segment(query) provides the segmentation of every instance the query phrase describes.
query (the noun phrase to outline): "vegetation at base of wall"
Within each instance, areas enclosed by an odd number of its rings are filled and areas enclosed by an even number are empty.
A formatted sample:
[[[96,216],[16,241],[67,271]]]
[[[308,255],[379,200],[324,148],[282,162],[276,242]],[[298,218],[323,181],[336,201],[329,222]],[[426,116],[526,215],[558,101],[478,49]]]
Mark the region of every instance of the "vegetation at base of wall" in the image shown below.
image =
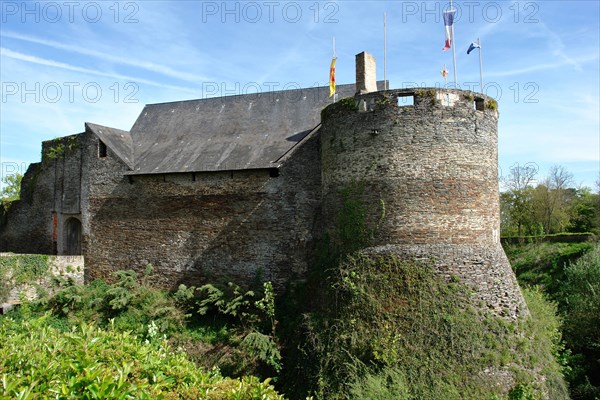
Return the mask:
[[[535,243],[505,245],[506,252],[517,274],[517,278],[522,285],[527,286],[536,285],[557,302],[559,314],[564,321],[563,333],[565,349],[561,354],[561,358],[565,364],[565,376],[568,382],[572,398],[576,400],[594,400],[600,397],[600,347],[597,334],[600,321],[600,243],[563,243],[545,242]]]
[[[367,205],[361,200],[364,187],[359,181],[340,192],[341,202],[333,231],[325,237],[305,287],[289,289],[296,294],[296,300],[288,301],[287,319],[282,319],[286,341],[285,366],[281,380],[286,394],[295,399],[310,395],[317,399],[539,399],[543,398],[564,399],[569,397],[556,357],[561,351],[560,323],[555,314],[555,305],[546,301],[538,291],[530,294],[531,316],[518,321],[510,322],[483,309],[472,301],[470,289],[453,278],[449,283],[436,275],[430,262],[401,259],[393,255],[373,255],[360,250],[369,246],[385,213],[377,221],[375,205]]]
[[[29,399],[46,397],[98,399],[123,399],[127,398],[146,399],[253,399],[282,399],[266,379],[262,382],[252,376],[239,379],[223,378],[217,369],[208,372],[198,368],[179,350],[172,349],[166,341],[155,334],[149,333],[146,340],[131,333],[121,331],[111,324],[105,330],[92,325],[82,324],[67,331],[60,330],[50,324],[50,314],[19,322],[5,317],[0,319],[0,374],[2,378],[0,390],[3,398]]]
[[[572,399],[600,399],[600,338],[599,334],[600,326],[600,243],[597,243],[594,248],[566,268],[564,282],[560,290],[560,295],[565,322],[564,336],[571,354],[569,362],[571,369],[567,376],[571,385]]]
[[[530,294],[531,317],[512,323],[479,309],[470,299],[470,290],[455,280],[448,283],[437,277],[428,263],[400,259],[394,255],[376,256],[358,252],[344,258],[338,268],[331,270],[326,280],[327,300],[321,308],[304,315],[301,327],[304,338],[300,365],[307,365],[303,382],[313,382],[312,393],[317,399],[424,399],[490,399],[527,398],[510,396],[506,388],[495,384],[505,375],[509,377],[507,385],[516,391],[523,387],[537,399],[548,393],[552,399],[568,398],[559,366],[552,355],[560,350],[559,322],[553,313],[554,309],[538,292]]]
[[[12,288],[16,285],[33,282],[42,277],[48,271],[48,256],[44,255],[10,255],[12,256],[0,257],[0,302],[6,301]]]
[[[115,273],[116,281],[111,284],[98,280],[86,285],[77,285],[70,280],[59,277],[55,278],[57,289],[53,295],[42,298],[30,304],[26,302],[11,315],[18,320],[25,320],[31,315],[39,315],[48,311],[52,313],[51,325],[64,330],[86,324],[93,324],[103,329],[109,328],[143,337],[155,335],[168,337],[171,345],[187,350],[190,359],[206,369],[217,367],[225,374],[231,376],[259,375],[265,377],[275,377],[282,364],[276,332],[274,293],[270,282],[265,282],[256,290],[245,291],[231,283],[227,285],[205,285],[199,288],[182,286],[173,293],[151,287],[153,272],[150,265],[142,276],[133,271],[119,271]]]

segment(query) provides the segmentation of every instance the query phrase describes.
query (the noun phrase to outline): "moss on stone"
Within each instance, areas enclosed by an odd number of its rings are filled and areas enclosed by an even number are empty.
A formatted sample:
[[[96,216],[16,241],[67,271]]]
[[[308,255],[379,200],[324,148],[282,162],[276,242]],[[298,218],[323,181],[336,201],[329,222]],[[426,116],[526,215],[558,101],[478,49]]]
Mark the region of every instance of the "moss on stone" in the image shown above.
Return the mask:
[[[329,118],[332,115],[341,111],[350,112],[354,112],[358,111],[358,103],[354,97],[347,97],[340,100],[335,103],[331,104],[324,108],[321,112],[321,120],[322,122]]]

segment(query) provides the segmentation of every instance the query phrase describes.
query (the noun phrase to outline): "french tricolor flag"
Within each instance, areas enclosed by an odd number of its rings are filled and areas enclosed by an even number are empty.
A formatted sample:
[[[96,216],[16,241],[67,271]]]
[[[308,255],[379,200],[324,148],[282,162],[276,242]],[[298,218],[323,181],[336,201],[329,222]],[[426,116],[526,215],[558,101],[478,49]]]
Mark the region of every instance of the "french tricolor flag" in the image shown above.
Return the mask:
[[[447,51],[452,47],[453,37],[453,27],[454,17],[457,10],[444,11],[443,15],[446,34],[445,47],[441,50]]]

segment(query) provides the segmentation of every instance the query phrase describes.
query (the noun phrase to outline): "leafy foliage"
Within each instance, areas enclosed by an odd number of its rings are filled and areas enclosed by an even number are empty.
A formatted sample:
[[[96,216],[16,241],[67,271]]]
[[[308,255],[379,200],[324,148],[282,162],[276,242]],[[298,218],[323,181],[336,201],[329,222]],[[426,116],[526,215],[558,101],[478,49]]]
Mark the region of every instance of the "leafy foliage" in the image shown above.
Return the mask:
[[[566,278],[565,271],[567,266],[587,252],[593,247],[593,243],[589,242],[578,243],[548,242],[542,242],[540,243],[531,243],[519,245],[517,244],[504,246],[506,253],[509,258],[521,285],[532,286],[541,286],[546,293],[553,299],[558,300],[561,296],[559,293],[561,287]]]
[[[276,326],[275,313],[275,298],[272,284],[268,281],[263,284],[263,296],[257,299],[254,291],[243,292],[240,287],[230,282],[225,291],[211,284],[205,285],[197,289],[199,296],[196,301],[198,306],[198,314],[204,315],[210,312],[229,319],[235,328],[236,333],[230,338],[231,342],[236,343],[244,352],[240,354],[239,363],[261,364],[272,372],[278,373],[282,369],[281,357],[275,330]]]
[[[127,330],[140,334],[144,334],[148,326],[153,320],[161,334],[170,334],[183,329],[186,316],[177,306],[173,298],[166,292],[154,289],[146,281],[150,277],[152,272],[150,267],[143,278],[139,279],[137,273],[133,271],[119,271],[115,273],[117,280],[111,286],[99,280],[86,286],[78,285],[65,281],[59,282],[61,287],[52,298],[44,300],[50,309],[58,315],[66,316],[75,323],[92,321],[102,327],[106,327],[111,319],[116,327],[122,330]]]
[[[51,146],[47,148],[45,155],[50,159],[57,159],[64,158],[65,156],[79,148],[78,135],[69,136],[60,138],[53,139]]]
[[[569,348],[573,354],[571,358],[572,370],[569,376],[572,386],[573,399],[596,399],[600,397],[600,337],[599,333],[600,325],[600,243],[597,243],[593,249],[567,268],[565,272],[566,278],[560,293],[564,300],[565,330],[565,335]]]
[[[538,298],[540,306],[533,305],[531,318],[513,324],[474,307],[470,299],[470,290],[456,282],[443,282],[426,263],[402,260],[394,256],[374,256],[359,252],[346,258],[328,281],[331,296],[328,309],[306,315],[303,327],[308,338],[304,352],[305,356],[314,366],[310,380],[317,383],[313,390],[316,397],[324,399],[361,398],[402,398],[413,399],[434,398],[465,399],[506,398],[506,393],[496,385],[491,385],[497,375],[509,374],[517,378],[515,384],[525,385],[537,396],[551,392],[554,400],[568,397],[559,366],[554,359],[552,350],[560,346],[559,324],[551,307]]]
[[[600,193],[593,193],[587,188],[573,188],[573,175],[562,166],[556,165],[551,168],[548,175],[536,184],[537,166],[530,164],[522,166],[515,165],[510,170],[503,182],[507,189],[500,195],[501,205],[501,221],[502,235],[512,237],[516,236],[521,237],[527,235],[540,235],[561,232],[600,232]]]
[[[44,255],[11,255],[11,257],[0,257],[0,301],[4,301],[7,299],[11,289],[16,284],[29,283],[43,276],[48,269],[48,256]]]
[[[7,175],[2,178],[3,187],[0,193],[0,202],[4,204],[5,203],[9,203],[16,200],[19,200],[20,196],[21,180],[22,182],[23,175],[19,173]]]
[[[563,366],[563,371],[569,383],[572,398],[577,399],[594,400],[600,396],[600,350],[600,344],[597,333],[600,325],[600,298],[598,294],[600,290],[600,243],[553,243],[546,242],[506,246],[506,251],[521,283],[529,286],[536,285],[557,303],[559,313],[564,321],[564,327],[560,329],[565,343],[554,352]],[[529,308],[535,301],[528,297]]]
[[[160,399],[283,399],[267,381],[261,382],[255,378],[230,379],[221,377],[218,370],[207,372],[200,370],[181,353],[170,348],[166,341],[144,343],[130,332],[120,332],[111,325],[106,331],[93,325],[84,324],[66,333],[48,325],[48,315],[19,323],[9,318],[0,318],[0,375],[2,379],[1,391],[4,397],[26,399],[45,397],[91,399]]]

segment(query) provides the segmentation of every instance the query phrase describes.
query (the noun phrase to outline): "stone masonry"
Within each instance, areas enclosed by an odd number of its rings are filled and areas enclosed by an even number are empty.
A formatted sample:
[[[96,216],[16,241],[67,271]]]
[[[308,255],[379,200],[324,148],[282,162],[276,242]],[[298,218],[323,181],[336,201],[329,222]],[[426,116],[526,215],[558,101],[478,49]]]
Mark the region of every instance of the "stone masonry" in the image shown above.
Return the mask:
[[[476,301],[498,314],[512,318],[528,312],[512,271],[500,244],[497,162],[497,104],[493,99],[468,91],[426,88],[381,91],[384,82],[375,82],[375,60],[368,52],[357,55],[357,85],[338,85],[341,100],[329,106],[328,87],[148,105],[129,132],[87,123],[83,133],[43,143],[42,163],[32,164],[22,182],[22,200],[12,205],[0,223],[0,251],[52,254],[83,254],[86,280],[111,279],[114,271],[125,269],[143,270],[150,263],[157,273],[156,284],[173,289],[179,284],[196,285],[209,281],[233,280],[241,284],[270,279],[280,292],[292,281],[305,278],[318,240],[333,229],[343,190],[356,182],[364,185],[362,200],[368,207],[367,223],[377,227],[370,253],[395,253],[408,258],[433,258],[436,272],[448,279],[456,277],[472,287]]]

